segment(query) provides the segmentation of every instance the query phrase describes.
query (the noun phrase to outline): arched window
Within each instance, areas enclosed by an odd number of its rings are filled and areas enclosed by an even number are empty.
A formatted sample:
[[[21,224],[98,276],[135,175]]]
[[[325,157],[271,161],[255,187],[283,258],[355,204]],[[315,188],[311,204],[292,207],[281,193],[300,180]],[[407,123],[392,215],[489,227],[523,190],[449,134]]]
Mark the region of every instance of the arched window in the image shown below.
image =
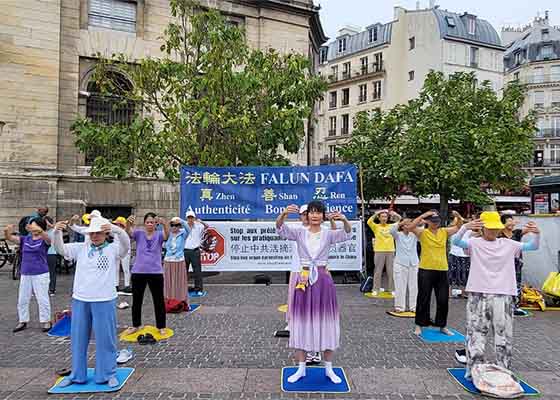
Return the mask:
[[[99,124],[112,125],[130,125],[135,117],[137,105],[132,101],[123,100],[122,93],[132,90],[131,82],[124,76],[117,72],[109,72],[109,78],[112,82],[113,93],[109,94],[102,94],[97,82],[93,81],[89,82],[86,90],[90,93],[86,103],[86,117]],[[93,149],[86,153],[86,165],[91,165],[97,156],[102,155],[98,150]]]

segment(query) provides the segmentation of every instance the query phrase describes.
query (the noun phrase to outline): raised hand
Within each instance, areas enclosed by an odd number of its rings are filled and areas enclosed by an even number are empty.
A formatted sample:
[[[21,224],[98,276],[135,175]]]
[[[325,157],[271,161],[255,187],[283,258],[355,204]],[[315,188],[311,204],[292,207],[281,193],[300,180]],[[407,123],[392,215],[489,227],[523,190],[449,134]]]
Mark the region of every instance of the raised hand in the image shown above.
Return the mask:
[[[101,227],[102,232],[106,233],[110,233],[112,228],[112,225],[108,223],[109,224],[103,224]]]
[[[284,212],[286,214],[299,214],[299,207],[296,205],[293,204],[288,206],[287,207]]]
[[[132,215],[127,218],[127,223],[132,226],[136,225],[135,224],[135,217],[136,216]]]
[[[483,224],[481,219],[476,219],[464,225],[466,229],[471,230],[479,230],[483,228]]]
[[[346,220],[346,219],[345,215],[339,212],[334,212],[330,214],[332,219],[336,221],[342,221]]]
[[[58,231],[61,231],[67,229],[68,221],[59,221],[54,225],[54,229]]]

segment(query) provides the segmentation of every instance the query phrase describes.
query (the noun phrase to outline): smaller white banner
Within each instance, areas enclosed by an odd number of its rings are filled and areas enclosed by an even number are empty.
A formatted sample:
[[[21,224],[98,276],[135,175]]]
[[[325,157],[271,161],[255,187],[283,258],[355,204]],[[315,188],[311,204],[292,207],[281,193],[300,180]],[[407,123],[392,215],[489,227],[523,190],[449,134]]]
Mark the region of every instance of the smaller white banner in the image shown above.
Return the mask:
[[[275,222],[209,222],[206,240],[212,250],[208,252],[201,251],[203,271],[290,271],[293,267],[293,257],[295,250],[295,242],[281,239],[275,230]],[[337,244],[331,247],[328,266],[330,270],[347,271],[358,271],[362,269],[362,233],[360,221],[351,221],[353,234],[351,239]],[[300,222],[288,222],[289,225],[298,225]],[[342,224],[338,221],[338,227],[342,229]]]

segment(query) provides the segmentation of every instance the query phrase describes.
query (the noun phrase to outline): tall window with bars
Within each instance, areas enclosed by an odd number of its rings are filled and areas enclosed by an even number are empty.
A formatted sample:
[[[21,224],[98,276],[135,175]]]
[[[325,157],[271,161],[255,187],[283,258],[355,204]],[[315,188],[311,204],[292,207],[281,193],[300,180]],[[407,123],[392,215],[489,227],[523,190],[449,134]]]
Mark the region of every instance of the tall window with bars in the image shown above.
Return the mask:
[[[374,81],[373,84],[373,93],[372,100],[375,101],[381,99],[382,95],[382,84],[380,80],[378,81]]]
[[[347,45],[347,39],[345,36],[344,38],[340,38],[338,41],[338,53],[343,53],[346,51]]]
[[[89,0],[88,21],[89,26],[134,33],[136,32],[137,10],[137,3],[134,1],[120,0]]]
[[[335,116],[331,116],[329,119],[329,128],[328,135],[329,137],[336,136],[337,124],[337,117]]]
[[[134,102],[123,99],[122,94],[126,91],[130,91],[133,87],[126,77],[118,73],[111,73],[109,78],[112,82],[113,93],[109,94],[102,94],[100,89],[96,82],[90,82],[87,87],[89,94],[86,104],[86,118],[96,123],[106,125],[121,125],[128,126],[132,124],[137,112],[137,106]],[[105,155],[97,149],[92,149],[86,153],[86,165],[92,165],[96,157]]]
[[[349,114],[345,114],[341,116],[342,120],[341,129],[341,135],[348,135],[349,133]]]

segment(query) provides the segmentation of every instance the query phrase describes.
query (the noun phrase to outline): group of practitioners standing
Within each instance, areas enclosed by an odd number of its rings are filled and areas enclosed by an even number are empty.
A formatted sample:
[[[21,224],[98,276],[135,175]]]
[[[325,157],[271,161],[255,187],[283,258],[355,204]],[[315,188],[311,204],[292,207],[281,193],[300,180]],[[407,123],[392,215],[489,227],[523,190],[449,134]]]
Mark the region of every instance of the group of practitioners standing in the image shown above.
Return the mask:
[[[457,354],[464,354],[467,367],[466,376],[470,377],[473,366],[484,362],[485,349],[488,333],[494,330],[494,342],[498,365],[509,370],[513,343],[513,315],[519,312],[521,284],[522,252],[538,249],[540,233],[535,223],[530,222],[521,229],[515,229],[516,222],[512,215],[502,215],[493,211],[482,212],[478,218],[466,222],[457,211],[452,212],[453,222],[449,227],[441,227],[442,221],[437,211],[429,211],[414,219],[403,219],[393,211],[382,210],[375,213],[367,222],[375,236],[375,265],[372,294],[376,296],[380,293],[382,273],[386,269],[389,289],[395,298],[395,312],[415,311],[415,334],[421,335],[423,327],[434,326],[447,335],[453,335],[447,327],[450,284],[465,290],[455,289],[467,296],[466,317],[466,350],[460,350]],[[435,319],[431,320],[430,307],[432,291],[436,299]],[[521,241],[526,234],[532,234],[529,241]],[[448,244],[452,246],[448,259]]]
[[[88,238],[82,243],[64,243],[62,232],[69,227],[68,221],[59,221],[49,229],[41,216],[29,220],[24,235],[15,235],[13,225],[5,229],[6,239],[19,243],[22,253],[21,279],[18,302],[19,323],[14,332],[26,329],[29,318],[28,310],[31,293],[35,293],[44,330],[50,329],[49,277],[47,260],[48,250],[52,244],[57,254],[76,262],[72,301],[72,326],[71,330],[72,372],[58,385],[66,386],[87,381],[87,349],[92,329],[96,338],[96,358],[95,381],[114,387],[119,385],[116,375],[117,329],[116,304],[120,264],[130,255],[131,240],[136,242],[136,258],[131,271],[130,282],[133,299],[132,324],[124,333],[132,334],[142,327],[142,305],[146,286],[150,289],[154,305],[156,325],[163,335],[166,327],[165,298],[172,298],[188,302],[187,269],[191,263],[197,273],[200,269],[200,247],[205,224],[189,211],[186,221],[176,216],[169,222],[153,213],[145,214],[142,227],[136,227],[136,217],[118,218],[112,222],[93,212],[88,226],[77,229]],[[372,294],[380,293],[383,269],[387,270],[389,291],[395,295],[395,312],[415,311],[415,333],[420,336],[423,327],[434,326],[447,335],[451,334],[447,324],[450,280],[468,292],[466,349],[467,376],[477,363],[483,363],[487,335],[493,327],[498,365],[509,369],[512,351],[513,316],[519,291],[522,252],[538,249],[540,232],[534,223],[529,223],[520,230],[514,230],[515,222],[510,216],[501,216],[496,212],[482,212],[478,218],[467,222],[455,211],[452,226],[444,227],[437,211],[429,211],[412,220],[387,210],[380,210],[367,221],[375,235],[375,268]],[[287,316],[290,347],[294,349],[299,368],[287,379],[291,384],[306,376],[306,354],[323,352],[326,376],[335,384],[341,383],[332,366],[334,354],[340,343],[340,317],[334,282],[328,268],[329,251],[335,244],[352,239],[352,226],[342,213],[329,213],[321,201],[313,201],[304,206],[290,205],[276,219],[276,229],[281,238],[295,242],[294,253],[295,264],[290,278]],[[436,298],[435,320],[429,318],[432,291]],[[290,214],[300,215],[300,223],[285,223]],[[449,242],[455,247],[449,266],[447,246]],[[195,289],[202,291],[202,278],[195,279]],[[521,238],[529,233],[531,240],[522,242]],[[165,255],[162,266],[162,248],[165,244]],[[324,221],[330,221],[330,227],[323,226]]]
[[[45,216],[37,215],[27,219],[24,232],[16,235],[14,224],[5,228],[6,240],[19,244],[21,253],[21,275],[18,299],[19,324],[12,331],[17,332],[26,329],[29,322],[29,305],[33,293],[39,306],[39,317],[44,333],[51,329],[51,310],[49,294],[50,279],[48,261],[49,250],[76,264],[72,292],[72,313],[71,336],[72,364],[71,372],[58,386],[87,383],[87,350],[92,330],[95,336],[96,351],[95,382],[115,387],[119,385],[116,375],[117,343],[117,317],[116,313],[120,270],[122,265],[125,275],[125,291],[132,291],[132,325],[125,330],[124,334],[131,334],[142,328],[142,307],[146,286],[151,291],[157,327],[163,335],[166,330],[166,318],[165,301],[169,299],[183,301],[188,305],[187,271],[191,263],[195,272],[195,290],[202,291],[200,247],[204,230],[207,226],[191,211],[187,212],[186,220],[174,216],[169,222],[153,213],[147,213],[143,220],[143,226],[137,228],[135,216],[119,217],[112,221],[106,219],[96,210],[83,219],[87,226],[78,226],[80,218],[75,216],[68,221],[49,222]],[[84,236],[84,242],[64,243],[63,230],[71,229]],[[134,264],[129,272],[131,240],[136,243],[136,255]],[[166,253],[162,263],[162,252],[164,248]]]

